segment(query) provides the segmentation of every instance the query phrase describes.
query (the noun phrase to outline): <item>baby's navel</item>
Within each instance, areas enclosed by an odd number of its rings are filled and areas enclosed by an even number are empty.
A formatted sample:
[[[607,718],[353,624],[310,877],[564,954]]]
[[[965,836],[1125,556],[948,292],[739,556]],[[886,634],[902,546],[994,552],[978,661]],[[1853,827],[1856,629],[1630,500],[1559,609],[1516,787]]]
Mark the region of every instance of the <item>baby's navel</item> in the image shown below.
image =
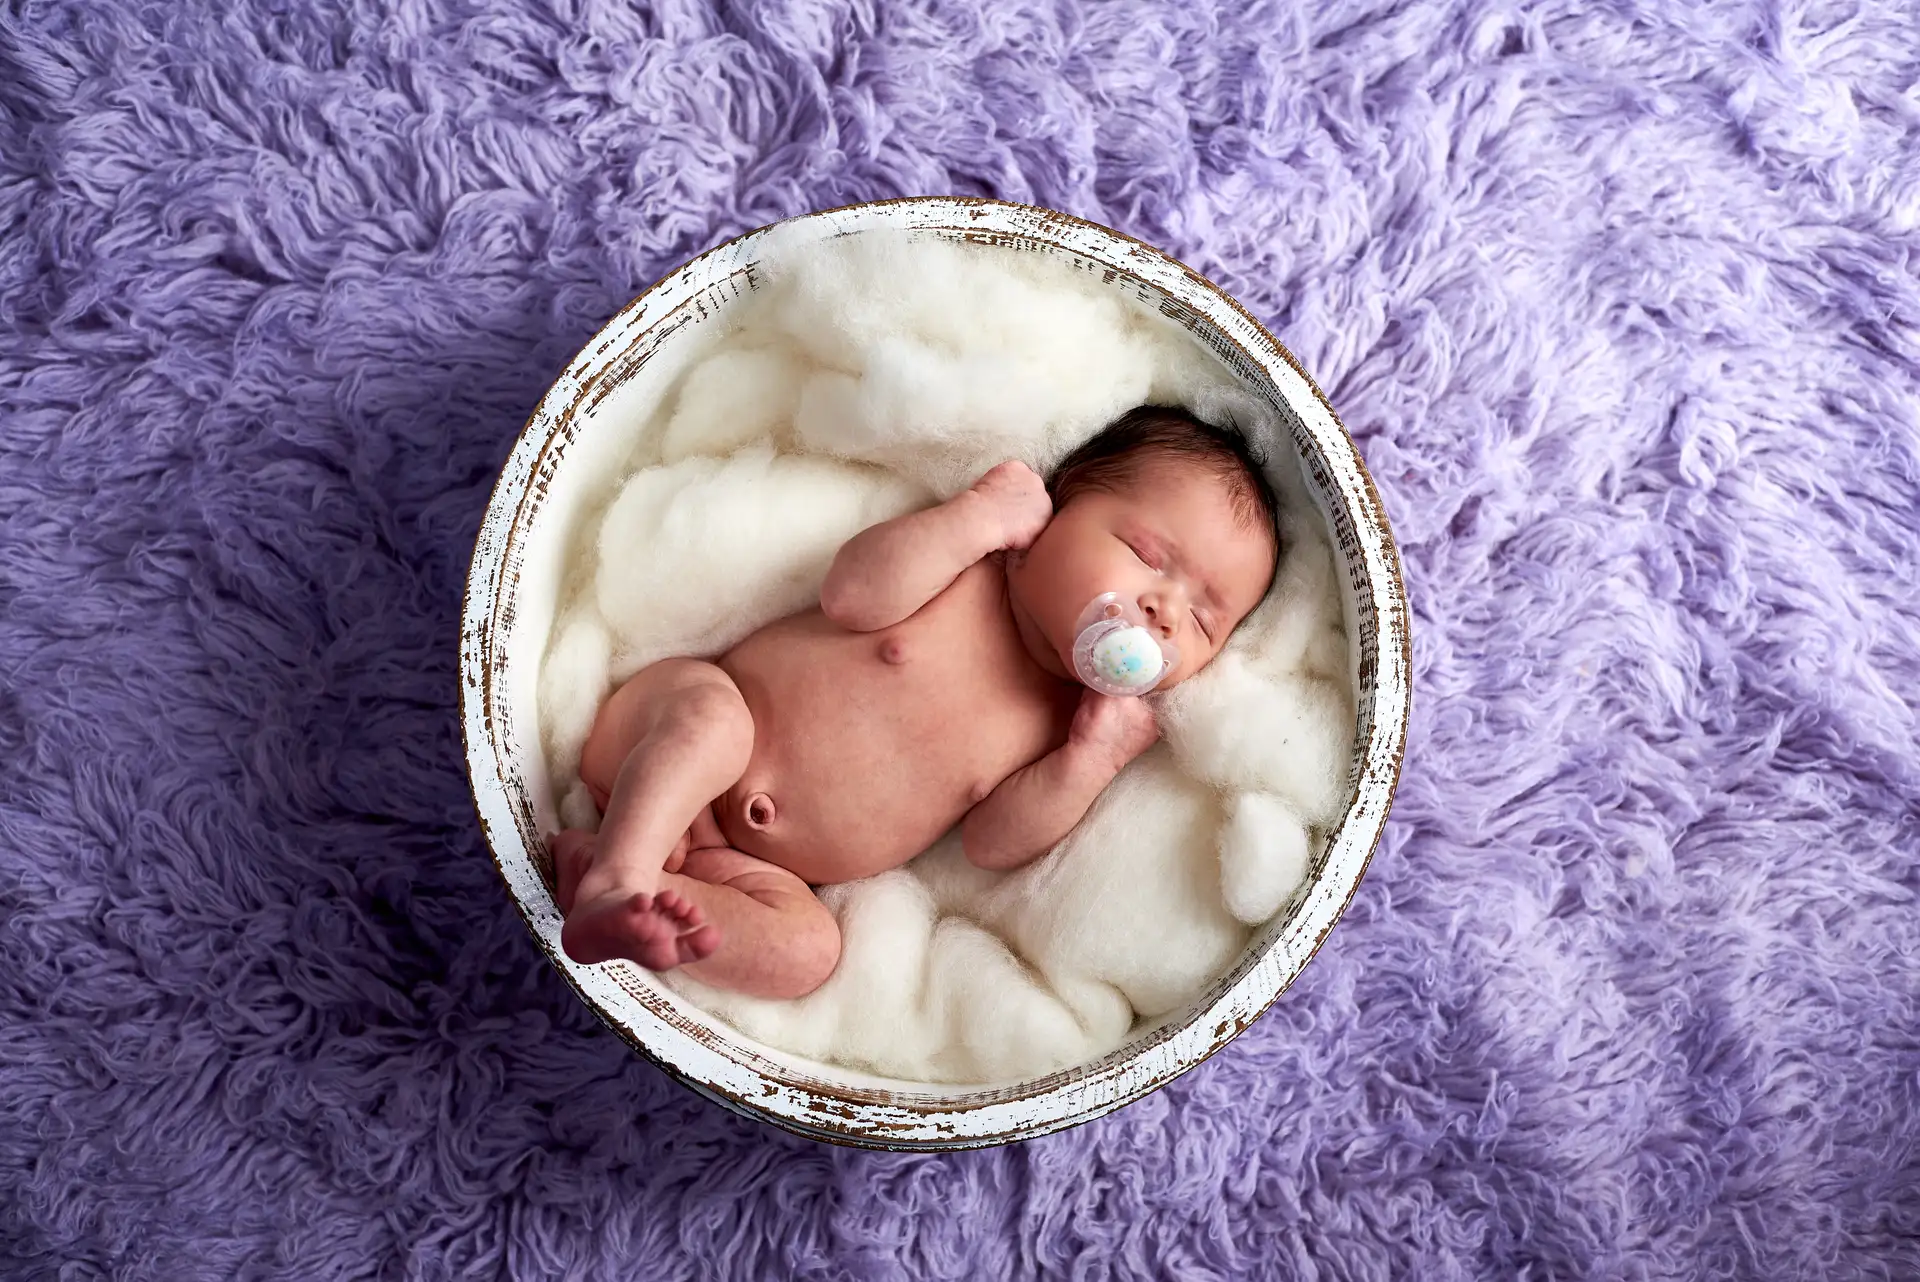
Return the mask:
[[[748,827],[757,831],[764,831],[771,826],[777,814],[772,798],[764,792],[755,792],[746,802],[743,808]]]
[[[896,636],[885,641],[880,648],[879,654],[883,662],[894,665],[904,664],[907,657],[907,648],[903,640]]]

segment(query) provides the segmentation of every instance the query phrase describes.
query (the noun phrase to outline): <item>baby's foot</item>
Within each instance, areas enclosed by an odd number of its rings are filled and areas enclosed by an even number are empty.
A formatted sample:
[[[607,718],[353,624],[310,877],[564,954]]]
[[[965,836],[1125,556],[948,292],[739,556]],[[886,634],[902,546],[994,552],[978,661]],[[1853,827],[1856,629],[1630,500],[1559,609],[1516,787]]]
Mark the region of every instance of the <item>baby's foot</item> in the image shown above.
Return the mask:
[[[628,888],[590,889],[586,898],[580,897],[581,882],[593,864],[593,834],[571,829],[556,835],[551,841],[556,873],[556,901],[565,918],[561,945],[570,958],[584,965],[624,957],[654,970],[664,970],[710,957],[720,942],[718,929],[706,921],[699,907],[675,891],[638,892]]]
[[[581,880],[593,861],[595,834],[587,830],[568,829],[549,836],[548,843],[554,866],[556,904],[564,917],[571,913]],[[692,844],[690,835],[683,835],[667,859],[663,871],[670,873],[680,871]]]
[[[591,902],[578,904],[567,918],[562,933],[562,946],[570,958],[585,965],[624,957],[658,972],[705,959],[715,951],[720,941],[718,929],[706,921],[698,907],[672,890],[663,890],[655,894],[613,892]]]

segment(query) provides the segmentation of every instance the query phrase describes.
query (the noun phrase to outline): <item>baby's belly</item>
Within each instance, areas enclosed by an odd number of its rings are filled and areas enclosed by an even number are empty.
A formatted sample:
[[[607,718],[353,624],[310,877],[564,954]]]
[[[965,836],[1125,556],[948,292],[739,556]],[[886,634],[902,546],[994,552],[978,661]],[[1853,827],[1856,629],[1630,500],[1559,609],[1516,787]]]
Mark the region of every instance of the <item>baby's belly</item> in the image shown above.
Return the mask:
[[[1008,637],[971,627],[958,607],[943,618],[937,601],[912,618],[880,633],[849,633],[816,611],[783,620],[756,634],[719,661],[740,688],[754,719],[755,743],[748,771],[714,808],[723,832],[734,847],[789,869],[813,884],[854,880],[900,865],[933,843],[1006,776],[1058,746],[1071,713],[1071,689],[1031,667],[1023,652],[1007,653]],[[773,817],[762,827],[748,821],[748,805],[757,793],[772,799]]]

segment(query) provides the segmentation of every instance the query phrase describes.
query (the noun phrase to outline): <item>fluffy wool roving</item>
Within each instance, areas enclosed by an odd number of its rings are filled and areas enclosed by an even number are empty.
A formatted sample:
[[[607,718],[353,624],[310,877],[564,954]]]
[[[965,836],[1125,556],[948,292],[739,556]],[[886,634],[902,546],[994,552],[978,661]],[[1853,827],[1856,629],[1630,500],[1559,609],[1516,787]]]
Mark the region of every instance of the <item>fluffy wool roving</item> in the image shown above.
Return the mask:
[[[1156,386],[1173,388],[1249,433],[1283,496],[1284,551],[1270,595],[1208,668],[1153,702],[1184,776],[1149,757],[1049,859],[1062,865],[989,876],[966,867],[953,834],[905,869],[825,894],[843,929],[844,956],[826,985],[803,1001],[771,1002],[717,992],[678,972],[664,982],[770,1046],[907,1081],[1005,1083],[1050,1072],[1113,1050],[1137,1026],[1179,1013],[1305,881],[1312,849],[1343,808],[1354,715],[1350,658],[1325,525],[1307,497],[1296,457],[1276,418],[1185,332],[1062,263],[924,237],[875,232],[803,245],[773,235],[755,272],[761,283],[660,404],[589,414],[577,429],[648,465],[555,518],[581,530],[540,676],[543,739],[565,820],[597,827],[592,801],[574,771],[598,701],[619,681],[667,654],[717,655],[758,627],[813,604],[837,546],[866,525],[957,492],[1003,458],[1024,458],[1041,470]]]

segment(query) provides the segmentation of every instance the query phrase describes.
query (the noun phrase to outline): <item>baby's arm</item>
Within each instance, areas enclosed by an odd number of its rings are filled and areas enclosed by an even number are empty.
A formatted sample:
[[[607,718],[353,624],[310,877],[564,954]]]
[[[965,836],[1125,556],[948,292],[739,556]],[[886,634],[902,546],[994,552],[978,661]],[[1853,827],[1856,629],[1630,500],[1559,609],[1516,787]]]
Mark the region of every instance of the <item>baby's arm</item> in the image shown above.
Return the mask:
[[[1022,463],[1010,460],[991,469],[974,486],[944,503],[870,527],[842,545],[822,587],[821,608],[828,618],[851,631],[877,631],[907,618],[947,588],[963,571],[994,551],[1028,546],[1052,517],[1051,503],[1041,479]]]
[[[1048,852],[1070,832],[1121,769],[1155,742],[1159,734],[1151,710],[1141,698],[1108,696],[1086,689],[1064,745],[1010,776],[966,815],[961,826],[962,849],[969,861],[982,868],[1001,870],[1017,868]]]

